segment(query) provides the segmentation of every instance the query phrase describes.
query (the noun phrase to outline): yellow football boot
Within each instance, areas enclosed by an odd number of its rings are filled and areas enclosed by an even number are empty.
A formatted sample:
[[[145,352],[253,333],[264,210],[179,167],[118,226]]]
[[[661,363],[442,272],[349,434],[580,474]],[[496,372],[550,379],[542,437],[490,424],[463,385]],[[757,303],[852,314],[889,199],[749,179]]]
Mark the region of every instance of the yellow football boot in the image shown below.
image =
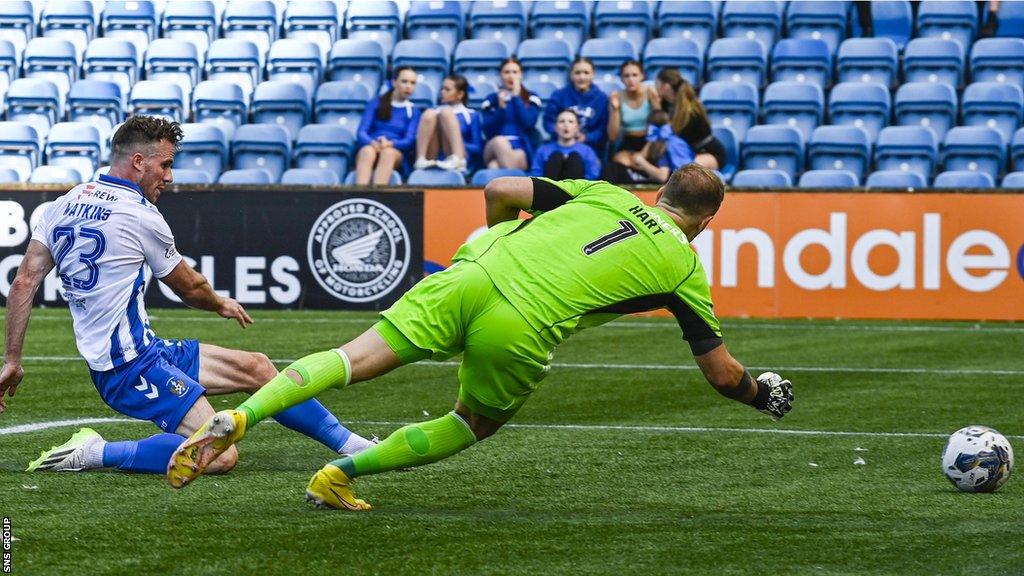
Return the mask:
[[[362,511],[369,510],[373,507],[364,500],[356,498],[352,490],[353,479],[349,478],[346,473],[339,468],[328,463],[313,475],[306,489],[306,501],[314,503],[319,508],[347,509],[353,511]]]
[[[247,418],[243,411],[225,410],[216,414],[178,447],[168,463],[167,478],[172,487],[179,489],[185,486],[204,473],[206,467],[221,454],[245,435]]]

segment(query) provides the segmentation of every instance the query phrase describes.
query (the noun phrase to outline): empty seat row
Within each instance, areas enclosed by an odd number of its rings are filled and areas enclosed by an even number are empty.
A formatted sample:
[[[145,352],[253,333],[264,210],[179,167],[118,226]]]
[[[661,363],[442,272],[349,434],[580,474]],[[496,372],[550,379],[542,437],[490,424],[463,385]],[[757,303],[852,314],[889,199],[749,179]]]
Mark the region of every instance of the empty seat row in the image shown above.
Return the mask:
[[[801,175],[797,185],[801,188],[824,189],[851,189],[861,187],[861,181],[854,173],[844,170],[808,170]],[[738,172],[732,180],[732,186],[748,188],[788,188],[793,186],[793,181],[789,174],[777,169],[750,169]],[[926,180],[917,173],[898,171],[884,170],[871,173],[864,183],[864,187],[871,189],[919,189],[928,187]],[[938,189],[982,189],[995,187],[995,180],[988,174],[977,172],[951,170],[943,172],[937,175],[931,187]],[[1017,172],[1006,175],[1001,183],[1004,188],[1024,188],[1024,172]]]

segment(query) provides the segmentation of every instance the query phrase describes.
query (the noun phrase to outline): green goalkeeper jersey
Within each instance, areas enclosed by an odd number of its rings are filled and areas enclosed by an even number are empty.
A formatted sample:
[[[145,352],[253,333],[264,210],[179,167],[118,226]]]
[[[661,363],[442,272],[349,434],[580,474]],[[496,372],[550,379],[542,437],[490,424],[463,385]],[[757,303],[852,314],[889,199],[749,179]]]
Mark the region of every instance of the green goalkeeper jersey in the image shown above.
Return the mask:
[[[721,343],[720,325],[713,312],[708,282],[703,267],[684,234],[667,213],[658,208],[646,206],[632,193],[604,181],[535,179],[533,219],[502,222],[460,248],[453,259],[475,261],[483,267],[497,288],[536,330],[557,345],[579,329],[597,325],[627,313],[667,308],[677,319],[695,354],[702,354]]]

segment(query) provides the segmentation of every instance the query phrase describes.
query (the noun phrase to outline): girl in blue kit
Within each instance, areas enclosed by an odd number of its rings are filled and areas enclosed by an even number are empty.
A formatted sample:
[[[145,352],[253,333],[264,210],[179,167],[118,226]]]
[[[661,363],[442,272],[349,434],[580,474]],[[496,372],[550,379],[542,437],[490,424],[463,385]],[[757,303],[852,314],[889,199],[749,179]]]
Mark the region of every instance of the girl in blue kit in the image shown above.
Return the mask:
[[[410,99],[415,90],[418,77],[412,67],[403,66],[396,69],[391,89],[379,97],[370,100],[363,114],[357,134],[357,143],[360,148],[356,157],[356,184],[365,185],[372,183],[379,185],[389,184],[394,170],[402,165],[404,159],[413,152],[420,112]]]
[[[469,86],[467,80],[461,75],[453,74],[444,78],[441,90],[439,106],[422,112],[416,139],[416,148],[417,158],[413,168],[424,169],[435,167],[462,172],[467,172],[469,165],[478,165],[482,148],[481,118],[477,112],[467,107]]]
[[[649,114],[646,141],[641,151],[633,153],[631,157],[618,159],[608,162],[601,178],[611,183],[622,184],[655,183],[662,184],[666,182],[673,171],[694,161],[694,153],[685,139],[674,132],[669,114],[660,110],[654,110]]]
[[[532,161],[530,176],[543,176],[554,180],[573,179],[597,180],[600,174],[601,168],[598,158],[590,147],[578,141],[580,130],[580,120],[572,110],[564,110],[558,115],[555,127],[557,141],[547,143],[539,147]]]
[[[488,139],[484,149],[484,162],[487,168],[505,168],[527,170],[533,150],[530,138],[541,111],[541,102],[539,97],[522,87],[522,68],[517,58],[511,57],[503,62],[500,68],[503,86],[499,91],[489,96],[481,106],[484,136]]]

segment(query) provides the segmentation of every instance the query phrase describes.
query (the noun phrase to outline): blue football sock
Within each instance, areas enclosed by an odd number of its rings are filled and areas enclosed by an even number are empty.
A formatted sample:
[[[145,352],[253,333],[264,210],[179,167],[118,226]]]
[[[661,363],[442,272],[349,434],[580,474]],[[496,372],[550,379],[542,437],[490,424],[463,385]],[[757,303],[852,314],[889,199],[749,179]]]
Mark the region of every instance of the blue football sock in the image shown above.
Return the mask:
[[[107,442],[103,451],[103,467],[116,467],[123,471],[159,474],[166,473],[168,462],[174,452],[186,438],[176,434],[161,433],[142,440],[136,441]]]
[[[311,399],[280,412],[272,416],[276,421],[287,427],[317,440],[337,453],[353,433],[343,426],[334,415],[330,412],[317,400]]]

